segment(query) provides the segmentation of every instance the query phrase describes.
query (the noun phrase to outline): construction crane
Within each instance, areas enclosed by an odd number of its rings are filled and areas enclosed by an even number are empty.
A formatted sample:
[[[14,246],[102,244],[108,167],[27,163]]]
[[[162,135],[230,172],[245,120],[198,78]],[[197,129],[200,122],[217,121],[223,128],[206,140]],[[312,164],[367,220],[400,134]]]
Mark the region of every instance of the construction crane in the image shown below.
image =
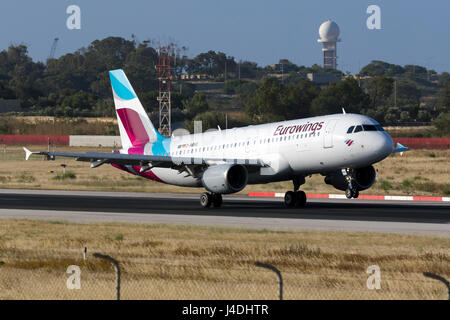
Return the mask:
[[[54,57],[57,45],[59,38],[55,38],[51,47],[50,53],[47,59],[47,60],[54,59]]]

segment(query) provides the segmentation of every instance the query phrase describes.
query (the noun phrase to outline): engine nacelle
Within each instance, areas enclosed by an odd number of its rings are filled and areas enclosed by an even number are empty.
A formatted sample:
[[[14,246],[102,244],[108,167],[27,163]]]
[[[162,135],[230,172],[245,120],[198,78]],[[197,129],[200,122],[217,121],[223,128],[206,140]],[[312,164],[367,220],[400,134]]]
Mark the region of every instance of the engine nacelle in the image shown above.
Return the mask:
[[[370,188],[373,184],[375,182],[376,174],[375,170],[372,165],[364,168],[353,169],[352,174],[353,179],[352,181],[353,187],[356,187],[358,191],[364,190]],[[347,189],[348,184],[346,180],[341,171],[337,171],[337,172],[327,175],[324,180],[327,184],[333,185],[336,189],[344,191]]]
[[[244,166],[237,164],[222,164],[208,167],[206,171],[204,171],[202,178],[202,183],[205,189],[213,193],[224,194],[233,193],[241,191],[247,184],[248,180],[248,174],[247,170]]]

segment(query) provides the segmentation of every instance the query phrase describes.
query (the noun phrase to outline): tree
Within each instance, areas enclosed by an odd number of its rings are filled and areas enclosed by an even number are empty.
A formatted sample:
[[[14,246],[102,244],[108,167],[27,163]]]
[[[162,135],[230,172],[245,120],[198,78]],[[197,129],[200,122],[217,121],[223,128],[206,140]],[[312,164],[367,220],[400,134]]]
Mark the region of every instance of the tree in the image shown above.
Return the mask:
[[[256,91],[253,97],[245,102],[245,109],[247,113],[254,121],[263,122],[298,118],[308,116],[310,107],[312,101],[319,93],[320,89],[309,81],[305,80],[300,81],[297,85],[284,85],[277,80],[272,78],[266,78],[263,83]]]
[[[336,83],[330,83],[326,89],[321,90],[319,96],[312,101],[311,108],[311,115],[322,115],[341,112],[341,108],[345,108],[346,112],[350,112],[359,113],[370,104],[370,97],[362,91],[357,82],[354,78],[347,78]]]
[[[435,127],[439,133],[439,134],[444,135],[449,135],[450,133],[450,113],[446,112],[448,113],[442,113],[432,122]]]
[[[448,82],[445,88],[443,97],[442,106],[443,107],[442,110],[447,113],[450,112],[450,82]]]
[[[200,93],[196,93],[192,99],[190,100],[185,100],[184,103],[185,108],[187,112],[188,117],[192,119],[193,118],[198,114],[205,112],[209,109],[209,106],[207,102],[206,97],[204,94]]]
[[[399,80],[396,85],[397,98],[396,98],[398,107],[399,106],[409,104],[419,104],[420,102],[421,92],[417,87],[415,83],[407,81]]]
[[[386,62],[374,60],[369,64],[361,69],[360,71],[360,75],[367,76],[383,76],[381,75],[389,76],[400,75],[404,73],[405,73],[405,69],[399,65],[391,64],[390,64]]]
[[[257,63],[247,61],[243,61],[238,64],[238,73],[240,72],[241,79],[242,78],[256,78],[261,72],[261,68],[257,67]]]
[[[386,100],[392,95],[394,79],[381,75],[383,76],[376,76],[369,80],[367,88],[368,93],[372,101],[372,108],[375,108],[380,105],[386,102]]]
[[[236,73],[237,69],[237,65],[233,57],[228,57],[225,53],[221,52],[216,52],[211,50],[205,53],[201,53],[198,55],[187,64],[187,72],[191,74],[207,74],[212,76],[217,77],[224,74],[226,69],[227,73],[231,72]]]
[[[248,83],[248,81],[238,79],[234,79],[232,80],[228,80],[225,82],[224,89],[223,89],[226,94],[236,94],[241,92],[241,89],[244,84]]]
[[[207,111],[196,115],[193,119],[193,121],[186,121],[186,125],[187,129],[191,132],[194,132],[194,121],[201,121],[202,123],[202,130],[205,131],[209,129],[216,129],[218,125],[219,126],[224,129],[226,125],[226,118],[225,114],[220,112],[214,111]]]
[[[282,65],[283,74],[284,73],[288,74],[290,72],[295,72],[299,70],[299,67],[287,59],[280,59],[279,61],[279,65]]]
[[[443,72],[439,77],[438,83],[440,86],[445,87],[450,81],[450,73],[446,72]]]

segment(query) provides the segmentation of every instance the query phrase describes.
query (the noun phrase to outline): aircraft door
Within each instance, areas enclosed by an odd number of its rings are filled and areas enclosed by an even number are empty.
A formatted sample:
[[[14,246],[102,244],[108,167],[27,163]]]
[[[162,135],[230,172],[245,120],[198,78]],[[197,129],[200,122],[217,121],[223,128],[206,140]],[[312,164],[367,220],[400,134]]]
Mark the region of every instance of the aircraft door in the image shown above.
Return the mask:
[[[337,121],[336,119],[331,119],[327,124],[325,130],[325,132],[323,138],[323,147],[326,148],[332,148],[333,146],[333,139],[334,129],[336,125]]]

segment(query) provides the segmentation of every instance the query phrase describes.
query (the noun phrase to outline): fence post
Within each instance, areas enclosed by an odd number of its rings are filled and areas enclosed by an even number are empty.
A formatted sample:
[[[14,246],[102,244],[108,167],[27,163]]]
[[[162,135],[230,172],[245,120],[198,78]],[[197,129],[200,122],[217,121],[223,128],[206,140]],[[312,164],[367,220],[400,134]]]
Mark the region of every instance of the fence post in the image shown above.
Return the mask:
[[[255,264],[256,266],[268,269],[273,271],[277,274],[279,282],[279,299],[282,300],[283,300],[283,281],[281,273],[275,266],[257,261]]]
[[[450,300],[450,283],[446,279],[441,276],[428,272],[424,272],[423,275],[430,278],[440,281],[446,285],[448,292],[448,300]]]
[[[119,265],[117,261],[111,257],[107,255],[105,255],[98,253],[93,253],[93,256],[97,258],[104,259],[110,262],[114,265],[116,273],[116,294],[117,300],[120,300],[120,278],[121,272],[120,274],[120,269]]]

